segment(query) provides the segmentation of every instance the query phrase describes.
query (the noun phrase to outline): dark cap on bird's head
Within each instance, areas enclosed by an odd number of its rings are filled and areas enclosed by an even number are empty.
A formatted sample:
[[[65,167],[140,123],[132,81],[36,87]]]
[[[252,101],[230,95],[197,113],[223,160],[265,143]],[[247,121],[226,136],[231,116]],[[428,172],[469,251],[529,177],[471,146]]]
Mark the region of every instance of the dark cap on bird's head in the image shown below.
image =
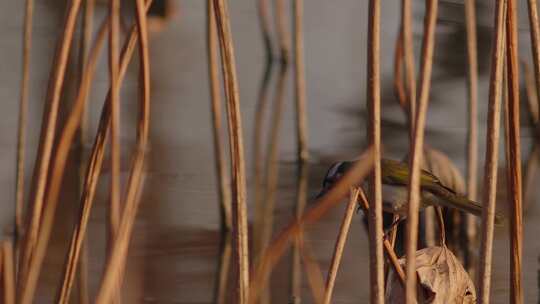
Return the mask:
[[[354,162],[348,161],[342,161],[332,164],[324,177],[322,187],[322,189],[317,196],[317,198],[322,197],[327,191],[331,189],[334,184],[341,179],[346,172],[351,168]]]

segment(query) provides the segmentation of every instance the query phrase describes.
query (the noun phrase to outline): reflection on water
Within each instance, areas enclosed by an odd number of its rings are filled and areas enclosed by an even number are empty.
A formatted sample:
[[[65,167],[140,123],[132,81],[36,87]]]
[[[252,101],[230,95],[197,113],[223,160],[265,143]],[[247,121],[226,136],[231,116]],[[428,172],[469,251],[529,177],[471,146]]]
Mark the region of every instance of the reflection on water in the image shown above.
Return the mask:
[[[213,159],[205,44],[205,1],[181,1],[179,15],[163,31],[151,37],[152,99],[150,150],[146,183],[130,249],[123,299],[127,303],[212,303],[222,244]],[[277,158],[273,231],[277,231],[297,215],[297,203],[306,186],[308,207],[330,162],[356,157],[365,143],[365,18],[358,18],[367,11],[367,1],[342,0],[338,6],[328,1],[305,0],[306,66],[311,161],[302,168],[295,163],[294,107],[291,89],[287,90],[283,99]],[[263,99],[260,94],[260,74],[265,72],[265,60],[255,1],[229,1],[237,56],[247,161],[250,225],[254,224],[255,200],[267,200],[263,190],[265,175],[252,174],[258,166],[265,167],[262,155],[268,155],[268,135],[260,135],[275,111],[277,98]],[[464,173],[466,118],[465,75],[455,63],[463,61],[437,55],[447,49],[456,48],[455,55],[465,57],[458,38],[462,36],[454,27],[462,21],[442,22],[438,28],[433,90],[427,124],[427,144],[445,152]],[[3,58],[10,58],[1,70],[0,92],[6,101],[0,136],[3,152],[1,185],[6,193],[12,193],[14,144],[15,140],[18,78],[19,38],[21,31],[22,2],[5,1],[0,6],[1,33],[4,38]],[[407,135],[403,116],[393,94],[391,82],[393,45],[399,18],[399,6],[384,0],[382,43],[383,59],[383,138],[385,156],[400,159],[406,153]],[[62,1],[38,4],[32,70],[28,159],[34,159],[47,72],[52,49],[49,42],[56,37]],[[334,293],[335,303],[363,303],[368,301],[368,238],[362,223],[362,215],[354,217],[344,254]],[[51,302],[58,284],[69,235],[78,201],[75,193],[65,191],[60,201],[61,208],[39,287],[39,302]],[[89,295],[94,296],[103,270],[108,174],[109,167],[105,166],[89,225]],[[539,287],[538,258],[540,245],[535,236],[540,234],[538,206],[529,201],[524,218],[524,242],[523,254],[525,303],[536,302]],[[305,304],[313,302],[307,281],[298,279],[298,252],[292,258],[282,260],[272,275],[272,303],[287,303],[300,293]],[[325,274],[329,265],[336,236],[345,205],[341,205],[316,224],[306,228],[305,239]],[[493,303],[507,303],[509,270],[508,230],[499,227],[495,235],[492,285]],[[124,86],[123,99],[123,151],[129,151],[134,141],[132,126],[136,99],[134,93],[138,73],[132,69]],[[101,68],[92,94],[89,119],[91,130],[96,129],[99,112],[108,81],[106,68]],[[480,163],[483,165],[487,94],[487,69],[481,70],[480,89]],[[77,165],[71,161],[64,189],[77,189]],[[523,159],[528,157],[531,140],[528,131],[523,129]],[[487,33],[492,20],[490,13],[479,19],[480,27]],[[10,222],[11,207],[7,206],[1,216],[4,227]],[[416,15],[415,36],[420,35],[421,14],[419,10]],[[298,175],[307,175],[307,181],[298,183]],[[487,46],[480,54],[485,58],[490,51]],[[528,33],[522,31],[520,38],[527,42]],[[449,67],[455,69],[448,78],[444,77]],[[505,201],[502,196],[497,203],[504,209]],[[481,4],[485,11],[492,11],[491,6]],[[500,190],[506,187],[505,180],[500,180]],[[290,76],[284,85],[292,88]],[[129,168],[126,153],[123,168]],[[11,195],[6,195],[6,203],[11,201]],[[522,51],[529,52],[527,43]]]

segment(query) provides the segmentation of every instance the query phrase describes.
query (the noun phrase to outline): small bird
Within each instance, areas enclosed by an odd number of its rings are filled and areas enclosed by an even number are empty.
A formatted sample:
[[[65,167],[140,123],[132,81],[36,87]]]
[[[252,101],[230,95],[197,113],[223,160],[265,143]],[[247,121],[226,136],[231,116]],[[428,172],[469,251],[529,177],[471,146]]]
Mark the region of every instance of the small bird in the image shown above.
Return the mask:
[[[408,185],[410,173],[409,167],[407,163],[397,161],[388,159],[382,159],[381,162],[383,210],[386,212],[399,215],[402,217],[406,216],[408,212]],[[481,216],[482,212],[482,205],[465,197],[457,193],[452,189],[446,186],[434,175],[428,171],[422,170],[420,178],[421,197],[420,208],[421,210],[428,206],[441,206],[456,209],[470,213],[477,216]],[[341,161],[333,164],[328,171],[323,182],[323,188],[320,195],[328,191],[353,165],[355,161]],[[500,214],[496,214],[495,218],[495,222],[499,224],[504,220]]]

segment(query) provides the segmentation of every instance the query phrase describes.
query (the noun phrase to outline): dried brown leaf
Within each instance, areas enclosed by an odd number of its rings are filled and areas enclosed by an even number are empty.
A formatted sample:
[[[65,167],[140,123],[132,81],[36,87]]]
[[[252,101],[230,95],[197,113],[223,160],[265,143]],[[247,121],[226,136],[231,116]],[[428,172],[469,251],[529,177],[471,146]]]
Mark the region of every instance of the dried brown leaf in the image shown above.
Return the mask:
[[[429,247],[416,252],[416,274],[422,290],[418,295],[421,303],[428,303],[433,304],[440,303],[453,304],[476,303],[476,294],[474,285],[467,273],[454,254],[446,247]],[[386,290],[386,302],[394,304],[403,303],[405,298],[403,288],[393,269],[389,275]],[[401,265],[405,265],[405,259],[399,259]]]

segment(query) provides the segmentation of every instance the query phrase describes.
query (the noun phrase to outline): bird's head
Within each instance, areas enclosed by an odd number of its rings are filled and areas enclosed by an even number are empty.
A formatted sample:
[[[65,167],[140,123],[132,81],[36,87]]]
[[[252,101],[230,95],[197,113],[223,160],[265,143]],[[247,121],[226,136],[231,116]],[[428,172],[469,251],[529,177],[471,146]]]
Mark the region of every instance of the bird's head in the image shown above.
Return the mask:
[[[341,161],[333,164],[331,166],[324,177],[321,190],[317,196],[317,199],[321,197],[332,188],[335,183],[339,181],[352,166],[354,162],[348,161]]]

